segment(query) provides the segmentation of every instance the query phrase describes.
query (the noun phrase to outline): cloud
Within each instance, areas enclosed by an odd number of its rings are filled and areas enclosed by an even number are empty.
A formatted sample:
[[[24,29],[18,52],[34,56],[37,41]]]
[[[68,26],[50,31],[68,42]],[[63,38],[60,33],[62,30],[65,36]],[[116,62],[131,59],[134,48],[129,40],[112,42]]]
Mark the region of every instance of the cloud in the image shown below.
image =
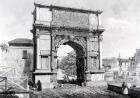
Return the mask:
[[[104,57],[111,56],[118,56],[119,53],[121,53],[122,57],[126,57],[133,56],[134,52],[135,52],[136,48],[140,48],[140,38],[139,40],[140,33],[137,32],[140,32],[140,28],[138,28],[139,24],[134,22],[135,21],[129,21],[122,19],[117,19],[113,17],[111,18],[106,19],[106,23],[108,24],[105,25],[106,31],[104,32],[103,49],[103,55]]]
[[[33,10],[33,4],[29,1],[33,1],[32,0],[28,1],[29,0],[21,0],[19,4],[19,0],[14,0],[14,2],[10,0],[3,0],[5,1],[1,2],[0,7],[0,28],[1,26],[0,31],[0,35],[3,35],[1,36],[0,37],[0,43],[4,41],[8,41],[14,38],[19,37],[24,37],[31,38],[32,34],[31,35],[30,30],[32,27],[32,19],[31,10]]]

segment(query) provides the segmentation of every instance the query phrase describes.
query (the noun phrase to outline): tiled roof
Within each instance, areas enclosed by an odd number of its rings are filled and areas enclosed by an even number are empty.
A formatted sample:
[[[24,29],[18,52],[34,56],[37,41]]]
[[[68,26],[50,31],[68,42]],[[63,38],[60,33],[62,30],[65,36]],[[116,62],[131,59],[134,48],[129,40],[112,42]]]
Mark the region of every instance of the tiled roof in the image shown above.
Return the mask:
[[[33,41],[31,39],[21,38],[18,38],[14,39],[8,42],[9,46],[33,46]]]

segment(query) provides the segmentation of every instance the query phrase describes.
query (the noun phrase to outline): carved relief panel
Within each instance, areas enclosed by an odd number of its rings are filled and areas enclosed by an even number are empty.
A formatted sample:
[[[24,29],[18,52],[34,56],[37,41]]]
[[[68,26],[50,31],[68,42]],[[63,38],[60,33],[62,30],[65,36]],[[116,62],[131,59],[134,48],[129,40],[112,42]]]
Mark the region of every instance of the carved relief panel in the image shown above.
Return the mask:
[[[87,44],[88,48],[88,58],[87,56],[88,60],[88,69],[93,70],[99,69],[98,68],[98,66],[99,62],[98,64],[99,60],[99,52],[98,48],[99,50],[98,43],[98,37],[97,36],[93,36],[93,37],[88,38]]]

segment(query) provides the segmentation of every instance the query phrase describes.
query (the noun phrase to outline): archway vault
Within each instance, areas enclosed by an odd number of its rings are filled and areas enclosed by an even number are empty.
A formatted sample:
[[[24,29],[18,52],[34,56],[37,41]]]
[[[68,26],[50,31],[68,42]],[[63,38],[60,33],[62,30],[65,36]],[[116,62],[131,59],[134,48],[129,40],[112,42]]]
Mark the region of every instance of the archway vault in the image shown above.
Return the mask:
[[[69,40],[66,42],[67,41],[62,41],[64,42],[63,45],[67,45],[71,46],[74,50],[76,54],[76,72],[77,80],[77,84],[82,85],[82,83],[86,82],[85,72],[86,70],[86,63],[85,52],[83,48],[84,47],[79,44],[73,41]],[[61,41],[60,43],[62,44]]]

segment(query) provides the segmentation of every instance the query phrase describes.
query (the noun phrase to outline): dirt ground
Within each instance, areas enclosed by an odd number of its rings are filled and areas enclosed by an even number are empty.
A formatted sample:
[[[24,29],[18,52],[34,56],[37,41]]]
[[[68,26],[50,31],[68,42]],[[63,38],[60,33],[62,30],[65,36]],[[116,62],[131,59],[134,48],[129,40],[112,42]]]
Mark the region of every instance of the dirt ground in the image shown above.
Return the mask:
[[[107,87],[82,87],[77,85],[69,84],[64,84],[64,87],[60,87],[52,89],[47,89],[39,93],[40,96],[41,94],[41,98],[130,98],[130,97],[119,94],[116,93],[111,91],[107,90]]]

